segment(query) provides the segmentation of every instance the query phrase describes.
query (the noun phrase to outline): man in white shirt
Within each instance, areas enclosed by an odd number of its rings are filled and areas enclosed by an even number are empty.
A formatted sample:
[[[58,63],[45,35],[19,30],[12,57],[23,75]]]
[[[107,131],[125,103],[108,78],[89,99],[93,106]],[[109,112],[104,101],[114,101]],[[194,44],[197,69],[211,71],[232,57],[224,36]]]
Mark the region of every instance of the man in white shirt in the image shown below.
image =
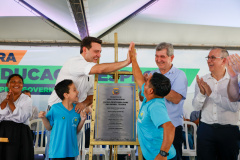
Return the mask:
[[[69,79],[73,80],[74,84],[79,92],[78,96],[79,100],[76,106],[76,112],[80,113],[81,110],[92,104],[93,100],[93,90],[94,78],[94,74],[99,74],[112,72],[120,69],[129,65],[131,62],[129,55],[127,55],[127,59],[124,61],[112,63],[107,63],[97,64],[97,62],[101,56],[101,51],[102,51],[101,47],[102,41],[94,37],[87,37],[82,40],[81,45],[80,55],[76,57],[70,59],[64,64],[59,73],[56,82],[56,84],[61,81],[65,79]],[[61,101],[56,94],[55,91],[53,91],[48,101],[49,109],[53,104],[61,102]],[[48,150],[48,147],[46,147],[46,160],[48,156],[47,154]]]
[[[72,79],[76,87],[79,92],[78,96],[79,98],[79,102],[76,107],[78,112],[79,112],[92,103],[93,99],[93,92],[94,74],[98,74],[107,73],[119,70],[120,69],[127,66],[131,63],[129,56],[126,57],[128,58],[124,61],[112,63],[107,63],[97,64],[98,59],[101,57],[101,50],[102,52],[101,45],[102,41],[96,38],[92,37],[87,37],[82,40],[81,45],[80,55],[76,57],[74,57],[70,59],[64,64],[59,73],[56,82],[56,84],[61,81],[65,79]],[[50,106],[54,105],[53,104],[61,102],[61,101],[56,94],[54,90],[49,98],[48,105]]]
[[[200,124],[197,131],[197,150],[198,160],[237,160],[239,150],[237,140],[238,142],[238,135],[239,131],[237,126],[239,107],[237,102],[230,102],[228,98],[227,91],[227,87],[230,78],[227,72],[225,67],[227,62],[228,52],[223,48],[218,47],[211,50],[206,58],[211,73],[204,76],[202,78],[196,77],[197,81],[195,88],[195,93],[193,101],[193,106],[195,110],[202,110]]]

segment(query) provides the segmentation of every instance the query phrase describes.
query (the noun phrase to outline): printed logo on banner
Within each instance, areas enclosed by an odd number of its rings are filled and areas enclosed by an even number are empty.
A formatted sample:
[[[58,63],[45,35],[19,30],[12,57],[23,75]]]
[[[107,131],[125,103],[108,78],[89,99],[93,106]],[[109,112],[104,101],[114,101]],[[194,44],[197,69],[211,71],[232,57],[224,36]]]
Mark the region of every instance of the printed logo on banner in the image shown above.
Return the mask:
[[[18,65],[22,59],[25,54],[26,54],[27,50],[0,50],[0,65]]]
[[[0,70],[0,92],[8,91],[6,84],[8,76],[14,73],[17,73],[23,76],[24,80],[24,85],[23,90],[29,90],[34,95],[50,95],[51,93],[54,89],[57,77],[59,72],[61,68],[61,66],[39,66],[19,65],[1,65]],[[192,86],[191,85],[194,79],[199,71],[199,69],[181,68],[180,69],[184,71],[187,77],[188,81],[188,86]],[[114,80],[111,75],[99,75],[98,82],[101,83],[114,83]],[[120,75],[119,81],[117,82],[122,83],[134,83],[134,79],[132,75]],[[151,71],[157,69],[155,68],[141,68],[142,73],[148,73]],[[119,71],[132,71],[132,67],[126,67]],[[117,95],[119,91],[120,90],[117,89],[113,90],[113,94]]]

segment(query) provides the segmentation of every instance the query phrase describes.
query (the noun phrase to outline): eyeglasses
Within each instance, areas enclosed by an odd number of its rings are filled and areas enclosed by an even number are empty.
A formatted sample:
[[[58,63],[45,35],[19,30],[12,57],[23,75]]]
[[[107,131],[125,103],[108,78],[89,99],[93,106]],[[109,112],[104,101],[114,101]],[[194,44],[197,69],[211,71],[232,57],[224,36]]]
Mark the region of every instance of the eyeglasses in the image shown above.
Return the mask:
[[[225,57],[221,57],[209,56],[211,57],[208,56],[204,58],[206,58],[206,60],[210,60],[209,59],[213,61],[217,59],[217,58],[221,58],[221,59]]]

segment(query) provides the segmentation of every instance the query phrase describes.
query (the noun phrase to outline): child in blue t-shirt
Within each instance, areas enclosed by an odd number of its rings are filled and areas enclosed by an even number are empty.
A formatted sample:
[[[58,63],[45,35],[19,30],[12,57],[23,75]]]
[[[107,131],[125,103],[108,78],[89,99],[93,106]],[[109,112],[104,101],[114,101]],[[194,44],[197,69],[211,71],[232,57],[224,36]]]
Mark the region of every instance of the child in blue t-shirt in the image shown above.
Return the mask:
[[[54,104],[46,116],[46,112],[42,111],[39,114],[39,118],[42,118],[43,123],[47,130],[51,130],[50,142],[49,147],[49,158],[52,158],[53,160],[62,159],[69,160],[73,160],[79,153],[77,141],[77,134],[81,129],[87,117],[85,112],[83,111],[79,114],[75,112],[75,106],[74,102],[78,102],[78,92],[72,80],[67,80],[65,79],[57,84],[55,87],[55,90],[58,96],[62,101],[62,102]]]

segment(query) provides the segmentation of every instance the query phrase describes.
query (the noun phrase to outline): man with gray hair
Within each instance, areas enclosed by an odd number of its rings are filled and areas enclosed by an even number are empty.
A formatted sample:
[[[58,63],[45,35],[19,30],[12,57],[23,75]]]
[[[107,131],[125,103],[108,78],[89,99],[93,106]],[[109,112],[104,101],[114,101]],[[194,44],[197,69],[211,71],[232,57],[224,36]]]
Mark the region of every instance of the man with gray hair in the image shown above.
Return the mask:
[[[164,42],[159,44],[156,48],[155,61],[159,69],[155,70],[151,72],[152,74],[156,72],[164,75],[171,80],[171,90],[169,94],[164,98],[165,100],[167,110],[169,117],[171,121],[175,127],[175,137],[173,143],[174,146],[176,150],[176,155],[175,159],[180,160],[181,160],[182,152],[182,144],[183,140],[182,136],[183,116],[183,107],[184,101],[186,98],[188,82],[186,76],[184,72],[178,69],[173,66],[172,62],[174,58],[174,52],[173,45],[169,43]]]
[[[228,98],[227,90],[227,86],[229,82],[230,77],[225,68],[227,61],[228,53],[226,49],[219,47],[211,49],[208,56],[206,57],[210,73],[205,75],[201,78],[197,75],[196,79],[197,81],[195,88],[195,92],[193,102],[193,106],[195,110],[201,110],[201,115],[200,124],[197,131],[197,155],[198,160],[237,160],[239,151],[238,144],[239,130],[237,126],[239,111],[239,107],[237,102],[230,102]]]

